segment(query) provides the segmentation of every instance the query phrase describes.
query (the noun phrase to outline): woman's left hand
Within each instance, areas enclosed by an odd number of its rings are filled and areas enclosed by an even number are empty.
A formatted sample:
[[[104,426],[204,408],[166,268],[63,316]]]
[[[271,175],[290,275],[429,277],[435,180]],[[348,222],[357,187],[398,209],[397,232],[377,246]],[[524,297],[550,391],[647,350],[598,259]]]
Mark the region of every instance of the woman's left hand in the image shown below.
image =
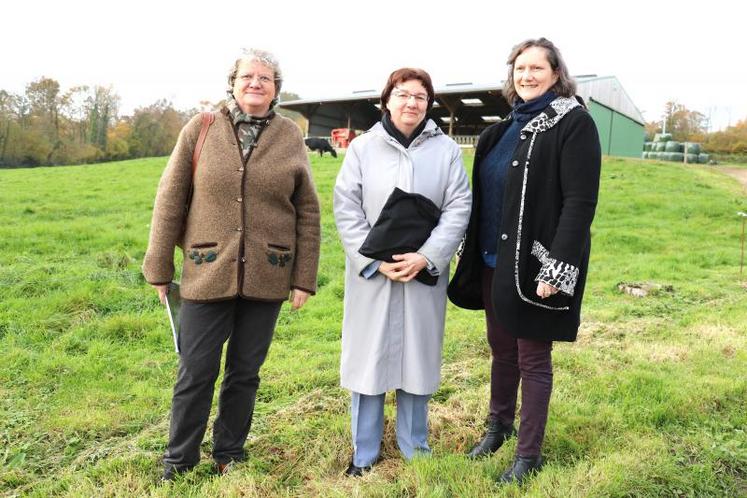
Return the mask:
[[[291,294],[289,300],[291,304],[293,310],[297,310],[301,308],[305,303],[308,299],[311,294],[307,292],[299,289],[292,289]]]
[[[555,294],[560,290],[550,285],[543,282],[538,282],[537,291],[536,289],[536,294],[543,299],[551,296]]]

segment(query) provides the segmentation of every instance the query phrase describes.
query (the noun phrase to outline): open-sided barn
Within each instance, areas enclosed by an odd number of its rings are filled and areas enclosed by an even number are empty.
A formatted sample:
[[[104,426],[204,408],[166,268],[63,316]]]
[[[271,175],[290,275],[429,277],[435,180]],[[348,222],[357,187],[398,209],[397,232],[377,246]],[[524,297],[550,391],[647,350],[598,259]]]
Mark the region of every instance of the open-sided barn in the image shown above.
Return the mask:
[[[582,75],[576,77],[578,93],[586,102],[599,130],[602,152],[608,155],[640,157],[644,140],[644,119],[615,76]],[[474,144],[481,131],[491,124],[504,118],[510,111],[511,107],[501,93],[502,83],[480,85],[469,82],[456,82],[435,89],[436,96],[434,107],[428,115],[459,143],[466,145]],[[329,98],[296,100],[279,103],[279,107],[301,113],[309,122],[308,136],[330,136],[331,130],[339,128],[366,130],[380,119],[380,89],[368,89],[353,92],[349,95]]]

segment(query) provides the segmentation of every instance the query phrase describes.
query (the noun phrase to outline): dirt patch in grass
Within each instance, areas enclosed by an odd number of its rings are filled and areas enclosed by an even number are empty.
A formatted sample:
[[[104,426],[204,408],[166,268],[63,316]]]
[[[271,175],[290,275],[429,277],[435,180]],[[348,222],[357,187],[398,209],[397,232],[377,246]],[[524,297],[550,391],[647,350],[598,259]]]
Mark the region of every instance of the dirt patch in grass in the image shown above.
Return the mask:
[[[737,168],[718,168],[718,170],[727,175],[731,176],[739,181],[745,190],[747,190],[747,169]]]

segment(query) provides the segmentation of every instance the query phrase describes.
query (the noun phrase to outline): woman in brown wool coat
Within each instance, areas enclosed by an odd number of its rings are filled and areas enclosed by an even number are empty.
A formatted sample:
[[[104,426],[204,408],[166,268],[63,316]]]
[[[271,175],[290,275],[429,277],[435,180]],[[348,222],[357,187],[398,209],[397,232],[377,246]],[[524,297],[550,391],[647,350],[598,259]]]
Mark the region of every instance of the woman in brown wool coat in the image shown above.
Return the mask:
[[[228,341],[225,369],[213,431],[213,458],[220,473],[226,473],[233,463],[245,459],[244,446],[251,424],[260,370],[268,351],[281,304],[289,297],[293,308],[298,310],[315,291],[320,239],[319,205],[301,132],[292,121],[273,112],[283,79],[274,55],[260,50],[246,50],[234,63],[229,75],[229,88],[225,106],[214,114],[214,122],[209,126],[193,178],[192,159],[201,129],[201,118],[197,115],[184,127],[159,184],[154,207],[149,244],[143,263],[143,274],[164,301],[174,274],[174,248],[181,239],[184,250],[181,290],[179,371],[173,394],[169,440],[164,459],[164,480],[172,480],[176,475],[187,471],[199,463],[201,442],[206,429],[215,384],[220,368],[223,344]]]

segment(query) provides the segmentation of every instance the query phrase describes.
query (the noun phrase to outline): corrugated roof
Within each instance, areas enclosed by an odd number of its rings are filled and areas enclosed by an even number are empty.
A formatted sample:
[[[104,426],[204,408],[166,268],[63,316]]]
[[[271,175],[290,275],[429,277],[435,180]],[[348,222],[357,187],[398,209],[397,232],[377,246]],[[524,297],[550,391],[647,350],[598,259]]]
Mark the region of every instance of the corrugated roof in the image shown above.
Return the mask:
[[[504,81],[488,83],[454,82],[434,89],[436,96],[436,105],[430,114],[434,119],[441,120],[441,124],[449,122],[450,109],[458,109],[458,115],[461,119],[459,127],[473,128],[485,121],[484,117],[504,116],[510,111],[510,107],[503,97],[501,91]],[[358,90],[346,95],[295,100],[278,103],[280,107],[301,112],[305,115],[313,117],[324,108],[321,119],[330,122],[339,120],[343,115],[360,114],[353,121],[371,121],[379,110],[373,107],[379,103],[381,89],[371,89]],[[616,76],[579,75],[575,77],[578,88],[577,93],[587,101],[592,99],[632,119],[640,124],[644,124],[643,116],[623,88]],[[479,99],[480,102],[470,103],[467,99]]]

